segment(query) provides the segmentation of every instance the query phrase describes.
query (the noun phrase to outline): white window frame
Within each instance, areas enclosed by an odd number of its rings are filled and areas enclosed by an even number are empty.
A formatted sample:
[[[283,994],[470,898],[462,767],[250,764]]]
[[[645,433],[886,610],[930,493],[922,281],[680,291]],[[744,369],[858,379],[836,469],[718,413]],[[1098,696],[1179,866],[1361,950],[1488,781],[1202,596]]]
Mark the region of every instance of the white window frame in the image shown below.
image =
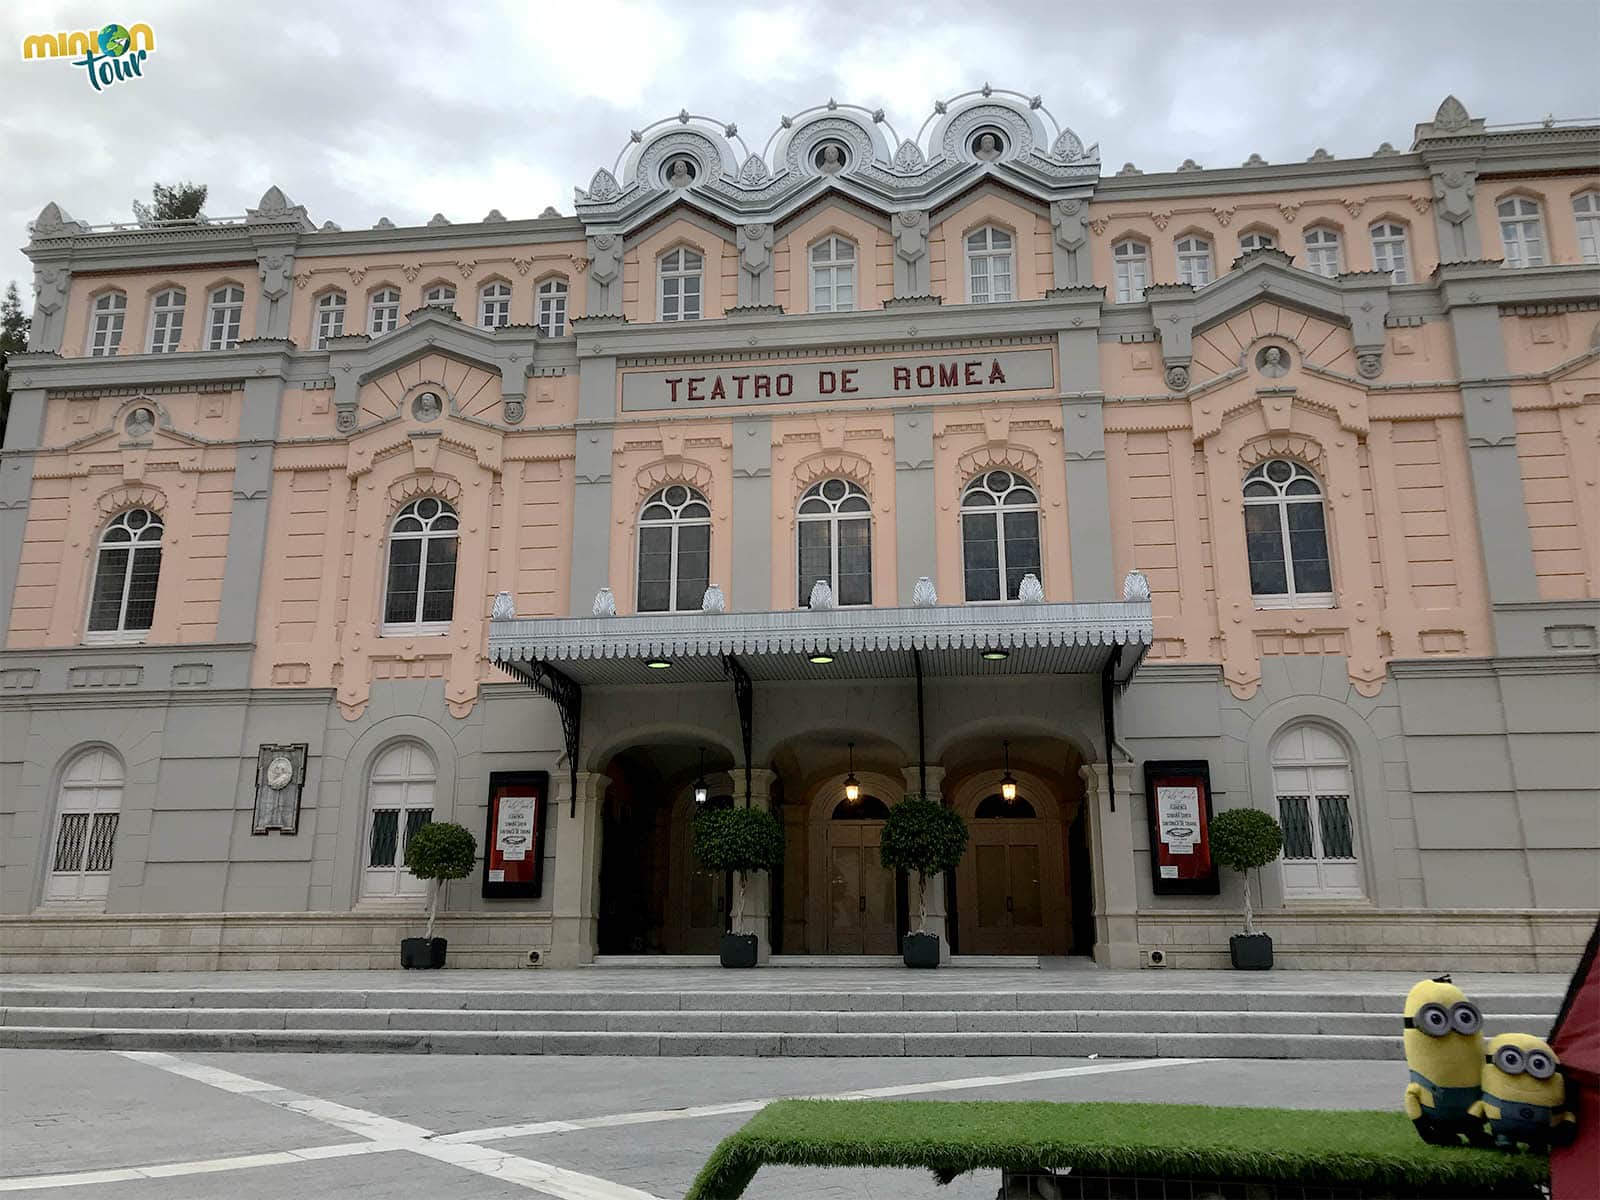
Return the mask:
[[[701,319],[704,311],[704,256],[698,251],[688,246],[678,246],[661,255],[657,261],[657,280],[658,319],[662,321],[688,321]],[[672,311],[668,311],[668,300],[673,300]]]
[[[1004,303],[1016,299],[1015,274],[1015,236],[1008,231],[989,224],[967,234],[964,243],[969,303]]]
[[[1587,191],[1574,196],[1572,202],[1580,259],[1586,264],[1600,264],[1600,191]]]
[[[1279,244],[1277,236],[1273,231],[1261,229],[1245,231],[1240,235],[1239,242],[1241,255],[1263,249],[1277,249]]]
[[[345,317],[347,309],[347,297],[341,290],[331,290],[318,297],[315,306],[313,348],[318,351],[325,349],[329,340],[343,335]]]
[[[487,283],[478,290],[478,326],[485,329],[493,329],[503,327],[510,323],[510,309],[512,294],[511,284],[502,280],[495,280]]]
[[[1176,240],[1174,245],[1177,265],[1177,276],[1179,284],[1187,284],[1199,289],[1210,283],[1214,279],[1212,245],[1209,239],[1197,234],[1188,234]]]
[[[1002,515],[1010,513],[1033,513],[1040,560],[1035,571],[1042,584],[1044,545],[1041,510],[1037,487],[1021,473],[1004,468],[989,468],[977,475],[964,486],[959,507],[961,563],[964,602],[970,604],[999,604],[1020,603],[1019,597],[1010,594],[1006,528]],[[974,599],[966,595],[967,577],[966,554],[966,517],[973,514],[993,516],[997,551],[996,574],[999,598]],[[995,475],[1009,475],[1011,483],[1002,491],[989,481]],[[1025,489],[1029,495],[1026,500],[1018,498],[1008,504],[1005,499],[1015,496],[1019,489]],[[975,497],[988,496],[993,503],[975,502]]]
[[[1541,205],[1532,197],[1511,194],[1496,203],[1496,215],[1501,237],[1505,267],[1513,269],[1522,269],[1547,265],[1548,257]]]
[[[135,507],[119,512],[104,526],[96,543],[94,570],[90,583],[88,609],[85,619],[84,644],[140,644],[147,640],[154,623],[154,606],[151,627],[127,628],[129,600],[136,561],[141,554],[154,553],[156,560],[156,589],[159,597],[164,521],[160,514],[149,508]],[[95,598],[108,553],[127,551],[128,559],[123,573],[115,627],[107,629],[93,630]],[[136,523],[134,514],[142,514],[144,519]]]
[[[240,341],[242,330],[242,318],[245,295],[243,287],[233,284],[223,284],[213,289],[209,295],[207,313],[207,350],[234,350]]]
[[[368,335],[375,338],[394,332],[399,327],[401,295],[397,288],[387,287],[373,291],[369,297],[367,328]]]
[[[389,745],[374,761],[367,780],[365,814],[361,847],[361,903],[377,905],[396,904],[412,905],[427,899],[428,882],[417,878],[404,864],[408,838],[409,814],[426,812],[432,821],[436,810],[437,767],[429,750],[420,741],[406,740]],[[373,836],[379,812],[395,811],[397,815],[393,864],[374,866],[371,861]]]
[[[829,542],[829,565],[826,580],[838,607],[870,607],[872,603],[872,527],[870,499],[860,486],[847,478],[833,476],[815,483],[803,493],[796,507],[795,557],[798,591],[797,607],[808,607],[809,594],[817,579],[801,575],[801,526],[826,525]],[[852,522],[865,522],[867,529],[867,596],[865,600],[848,603],[842,598],[839,582],[839,560],[842,526]],[[831,484],[842,484],[844,489],[836,498],[824,494]],[[825,507],[826,511],[804,512],[810,501]],[[857,500],[867,506],[863,509],[853,506],[847,510],[842,506]]]
[[[455,287],[447,283],[436,282],[427,286],[423,292],[423,302],[425,306],[453,310],[456,301],[457,293]]]
[[[1242,502],[1246,509],[1257,507],[1276,507],[1287,592],[1255,594],[1252,586],[1254,606],[1259,609],[1330,608],[1336,605],[1336,591],[1302,591],[1298,589],[1294,565],[1288,507],[1297,504],[1315,504],[1321,508],[1324,552],[1330,583],[1333,578],[1333,564],[1326,491],[1318,476],[1307,467],[1291,459],[1281,458],[1263,461],[1248,471],[1241,487]],[[1257,481],[1264,482],[1276,491],[1273,496],[1255,497],[1244,495],[1250,484]],[[1269,477],[1269,468],[1280,461],[1292,468],[1289,477],[1279,482]],[[1288,487],[1301,480],[1309,480],[1317,489],[1315,494],[1289,494]]]
[[[1143,300],[1145,289],[1150,286],[1150,256],[1148,244],[1136,238],[1124,238],[1113,244],[1111,251],[1114,269],[1116,303],[1135,303]]]
[[[180,287],[164,288],[152,296],[147,344],[147,352],[152,354],[173,353],[179,349],[182,337],[186,305],[186,290]]]
[[[542,335],[549,338],[564,337],[566,332],[569,296],[569,286],[565,277],[554,277],[541,282],[537,287],[538,326]]]
[[[100,294],[92,299],[88,334],[86,340],[86,355],[93,357],[104,357],[115,356],[119,351],[125,328],[127,309],[127,294],[119,290],[112,290]]]
[[[460,538],[460,518],[453,506],[437,496],[422,496],[404,505],[390,522],[384,565],[380,636],[435,636],[448,633],[453,617],[455,587],[458,581]],[[393,555],[396,542],[420,541],[421,545],[416,569],[416,594],[412,619],[391,621],[388,617],[393,565]],[[451,614],[443,618],[423,619],[430,551],[434,545],[446,541],[455,542],[456,556],[452,567]],[[418,530],[400,529],[401,522],[415,520],[422,527]],[[423,511],[430,502],[438,506],[431,516],[424,516]]]
[[[810,290],[810,312],[842,312],[855,311],[859,294],[857,283],[857,250],[854,242],[839,235],[828,235],[810,246],[807,252]]]
[[[1315,721],[1299,721],[1285,727],[1275,735],[1269,754],[1275,814],[1283,825],[1284,799],[1305,797],[1311,856],[1280,859],[1279,868],[1284,900],[1357,900],[1366,898],[1356,779],[1351,756],[1340,737]],[[1342,797],[1349,827],[1350,857],[1330,858],[1325,853],[1324,798],[1335,801]]]
[[[666,484],[652,492],[640,506],[636,527],[634,604],[637,612],[682,612],[699,611],[704,596],[690,596],[682,608],[678,603],[678,590],[682,557],[685,552],[681,542],[682,530],[692,527],[707,529],[707,578],[709,587],[711,546],[711,508],[708,500],[698,489],[686,483],[675,482]],[[646,529],[670,529],[668,591],[668,608],[643,608],[640,592],[643,582],[643,536]],[[679,503],[669,503],[668,494],[680,487],[686,494]],[[659,506],[671,514],[664,518],[644,515],[654,506]],[[691,506],[699,506],[705,514],[684,515]]]
[[[1326,278],[1335,278],[1342,270],[1342,238],[1338,230],[1328,226],[1313,226],[1305,231],[1305,248],[1308,271]]]
[[[1389,272],[1393,284],[1405,284],[1410,282],[1409,232],[1405,225],[1397,221],[1386,219],[1374,223],[1369,228],[1369,236],[1373,252],[1374,270]]]
[[[41,907],[98,910],[105,908],[114,858],[126,773],[115,755],[102,748],[90,748],[75,755],[63,770],[57,794],[41,900]],[[68,820],[82,817],[81,824],[75,820],[73,834],[68,842]],[[65,854],[76,865],[61,865]],[[98,846],[102,853],[91,855]]]

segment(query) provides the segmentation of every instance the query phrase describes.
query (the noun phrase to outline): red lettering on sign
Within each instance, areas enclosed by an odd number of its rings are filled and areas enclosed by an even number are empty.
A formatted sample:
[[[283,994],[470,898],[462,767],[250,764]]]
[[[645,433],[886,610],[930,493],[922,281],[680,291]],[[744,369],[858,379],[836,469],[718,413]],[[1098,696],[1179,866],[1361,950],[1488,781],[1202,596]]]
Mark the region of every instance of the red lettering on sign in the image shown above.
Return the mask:
[[[720,376],[715,377],[709,398],[712,400],[726,400],[726,392],[722,378]]]
[[[834,393],[837,389],[837,376],[835,372],[830,370],[819,370],[818,374],[817,389],[819,393],[825,395]]]
[[[997,359],[993,359],[989,376],[988,382],[992,384],[997,382],[1002,383],[1006,383],[1006,377]]]
[[[793,375],[788,373],[780,373],[776,378],[776,392],[779,397],[787,397],[793,393]]]
[[[678,385],[683,382],[682,377],[673,377],[665,380],[670,389],[670,402],[675,403],[678,401]]]
[[[935,371],[933,365],[919,365],[916,369],[916,379],[918,387],[929,388],[935,386]]]
[[[979,385],[982,381],[979,372],[981,365],[980,361],[971,360],[964,363],[964,380],[967,385]]]
[[[911,376],[909,367],[893,367],[893,387],[895,391],[909,390],[911,386]]]
[[[859,393],[859,388],[854,381],[860,370],[856,368],[851,368],[840,371],[840,392],[851,394]]]
[[[687,399],[691,401],[701,400],[705,398],[699,391],[699,386],[704,383],[706,377],[688,377]]]
[[[758,399],[765,397],[770,398],[772,389],[771,377],[764,374],[755,374],[753,378],[753,397]]]
[[[944,364],[940,363],[938,368],[939,374],[939,387],[954,387],[960,383],[956,364]]]
[[[742,400],[745,394],[745,381],[751,377],[746,374],[738,374],[731,377],[736,382],[736,398]]]

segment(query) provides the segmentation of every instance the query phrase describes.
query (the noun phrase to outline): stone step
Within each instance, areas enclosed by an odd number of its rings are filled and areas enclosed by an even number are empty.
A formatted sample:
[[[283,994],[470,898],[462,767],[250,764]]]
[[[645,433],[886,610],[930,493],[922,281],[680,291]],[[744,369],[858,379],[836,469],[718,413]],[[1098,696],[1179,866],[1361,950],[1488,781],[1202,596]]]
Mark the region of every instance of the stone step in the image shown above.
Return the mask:
[[[664,989],[660,990],[452,989],[445,985],[434,988],[344,989],[325,988],[209,989],[18,987],[0,988],[0,1008],[361,1009],[393,1009],[639,1012],[742,1011],[861,1012],[1089,1011],[1378,1013],[1393,1017],[1399,1010],[1403,997],[1383,989],[1364,992],[1086,989],[1038,991],[1016,990],[810,990],[795,988],[732,991]],[[1560,992],[1511,992],[1483,998],[1485,1011],[1555,1015],[1561,1000]]]
[[[957,1012],[738,1010],[681,1011],[362,1008],[339,1009],[58,1007],[0,1008],[0,1026],[39,1028],[186,1030],[381,1030],[502,1032],[860,1034],[986,1033],[1028,1035],[1052,1033],[1269,1034],[1303,1036],[1398,1036],[1400,1023],[1394,1013],[1230,1012],[1180,1012],[1157,1010],[1006,1010]],[[1543,1031],[1551,1019],[1545,1014],[1493,1014],[1486,1017],[1486,1032]]]
[[[1397,1059],[1403,1057],[1400,1036],[1350,1035],[1313,1036],[1253,1033],[1054,1033],[932,1032],[874,1033],[487,1031],[307,1029],[292,1030],[164,1029],[4,1026],[0,1028],[0,1048],[249,1052],[425,1053],[538,1055],[843,1057],[866,1056],[968,1057],[979,1056],[1333,1059]]]

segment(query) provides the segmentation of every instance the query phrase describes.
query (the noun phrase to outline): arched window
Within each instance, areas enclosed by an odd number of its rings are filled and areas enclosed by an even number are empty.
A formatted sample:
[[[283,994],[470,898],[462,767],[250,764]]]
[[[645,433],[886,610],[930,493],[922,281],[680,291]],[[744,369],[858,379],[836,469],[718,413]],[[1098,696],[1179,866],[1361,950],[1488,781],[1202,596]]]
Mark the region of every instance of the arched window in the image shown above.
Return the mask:
[[[325,349],[329,340],[343,335],[343,331],[346,307],[346,298],[343,292],[335,290],[326,293],[318,299],[316,307],[316,329],[313,346],[316,350]]]
[[[98,296],[92,303],[88,353],[92,356],[114,356],[118,351],[123,333],[127,304],[125,292],[111,291]]]
[[[148,349],[150,353],[169,353],[177,351],[182,335],[186,294],[182,288],[170,288],[157,293],[152,299]]]
[[[511,286],[503,281],[495,281],[484,286],[479,293],[479,326],[486,329],[492,329],[508,325],[510,320]]]
[[[453,309],[456,298],[456,289],[451,285],[444,283],[435,283],[427,287],[423,293],[423,301],[426,306]]]
[[[1321,725],[1307,722],[1289,726],[1277,735],[1271,749],[1272,785],[1284,836],[1282,874],[1285,898],[1360,898],[1364,892],[1354,820],[1355,813],[1353,775],[1348,754],[1339,739]]]
[[[1591,264],[1600,263],[1600,192],[1587,192],[1574,197],[1572,202],[1580,253],[1583,262]]]
[[[842,799],[835,805],[830,815],[830,820],[839,821],[874,820],[879,821],[887,820],[889,816],[889,808],[880,798],[863,793],[856,800]]]
[[[659,319],[663,321],[677,321],[698,320],[702,315],[702,281],[703,259],[700,254],[686,247],[679,247],[662,256],[658,261]]]
[[[52,853],[43,896],[45,903],[102,905],[107,897],[122,798],[124,775],[120,762],[106,750],[90,749],[74,758],[63,773],[58,799]]]
[[[1256,466],[1246,477],[1243,490],[1245,527],[1252,593],[1259,607],[1329,607],[1333,599],[1322,488],[1313,474],[1299,463],[1275,458]]]
[[[970,481],[963,494],[961,508],[965,597],[968,602],[1017,599],[1024,576],[1040,574],[1040,531],[1038,498],[1033,486],[1021,476],[1006,470],[992,470]]]
[[[207,350],[230,350],[236,347],[241,337],[242,316],[244,300],[243,288],[232,285],[225,285],[211,291],[208,304],[207,341]]]
[[[1393,283],[1404,284],[1409,282],[1409,256],[1405,226],[1395,222],[1380,222],[1369,227],[1375,270],[1389,272]]]
[[[1305,233],[1305,243],[1308,271],[1330,278],[1337,276],[1341,270],[1341,240],[1338,231],[1327,227],[1313,227]]]
[[[1546,265],[1544,236],[1539,205],[1529,197],[1513,196],[1500,201],[1496,207],[1502,238],[1505,265],[1513,269]]]
[[[1200,288],[1212,281],[1212,244],[1203,237],[1192,235],[1180,239],[1175,243],[1178,269],[1178,282]]]
[[[1277,244],[1275,235],[1269,231],[1261,230],[1256,230],[1241,234],[1239,241],[1241,255],[1258,250],[1276,248]]]
[[[1036,819],[1037,813],[1030,801],[1020,796],[1011,801],[1006,801],[1001,794],[995,793],[984,798],[975,808],[974,819],[983,820],[999,820]]]
[[[398,327],[400,311],[400,292],[393,288],[386,288],[373,292],[369,299],[368,332],[370,336],[377,337],[392,332]]]
[[[811,312],[836,312],[853,311],[856,307],[856,250],[854,244],[842,237],[830,236],[812,245],[809,252],[811,296]]]
[[[815,484],[803,494],[797,510],[798,577],[798,605],[807,607],[812,589],[818,580],[827,581],[838,606],[871,604],[871,528],[870,503],[863,489],[846,479],[831,478]]]
[[[106,527],[99,538],[86,641],[95,642],[134,642],[144,640],[152,624],[162,556],[161,543],[164,527],[160,516],[148,509],[136,508],[120,513]]]
[[[1005,302],[1014,299],[1013,239],[1011,233],[991,226],[974,231],[965,240],[969,287],[968,298],[971,303]]]
[[[1115,278],[1115,298],[1118,303],[1136,302],[1143,299],[1144,291],[1149,284],[1149,260],[1148,249],[1144,243],[1134,239],[1125,239],[1114,244],[1112,250]]]
[[[671,484],[656,491],[646,499],[639,517],[637,608],[638,612],[699,611],[709,582],[710,511],[705,497],[694,488],[681,484]]]
[[[369,780],[362,896],[366,899],[389,899],[421,896],[427,893],[427,883],[417,878],[405,866],[405,852],[415,832],[433,819],[436,770],[432,757],[420,743],[408,741],[391,746],[375,760]]]
[[[452,617],[459,532],[458,516],[450,505],[434,497],[423,497],[402,507],[392,525],[389,540],[383,634],[438,634],[447,632]]]
[[[538,305],[538,326],[543,336],[552,338],[561,337],[566,333],[568,298],[568,285],[565,279],[553,278],[541,283],[537,289]]]

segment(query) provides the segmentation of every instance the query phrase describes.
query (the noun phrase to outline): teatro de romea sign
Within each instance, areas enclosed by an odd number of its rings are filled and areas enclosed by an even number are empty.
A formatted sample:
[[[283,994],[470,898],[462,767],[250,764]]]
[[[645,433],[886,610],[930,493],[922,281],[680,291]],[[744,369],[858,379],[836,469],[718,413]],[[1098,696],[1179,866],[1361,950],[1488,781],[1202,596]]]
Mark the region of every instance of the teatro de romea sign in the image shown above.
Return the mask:
[[[895,399],[959,393],[986,394],[1020,391],[1054,391],[1055,383],[1054,360],[1049,348],[994,351],[965,349],[954,352],[890,358],[797,361],[771,364],[691,364],[664,371],[625,372],[622,377],[622,408],[626,411],[660,411],[791,403],[821,403],[862,399]]]

